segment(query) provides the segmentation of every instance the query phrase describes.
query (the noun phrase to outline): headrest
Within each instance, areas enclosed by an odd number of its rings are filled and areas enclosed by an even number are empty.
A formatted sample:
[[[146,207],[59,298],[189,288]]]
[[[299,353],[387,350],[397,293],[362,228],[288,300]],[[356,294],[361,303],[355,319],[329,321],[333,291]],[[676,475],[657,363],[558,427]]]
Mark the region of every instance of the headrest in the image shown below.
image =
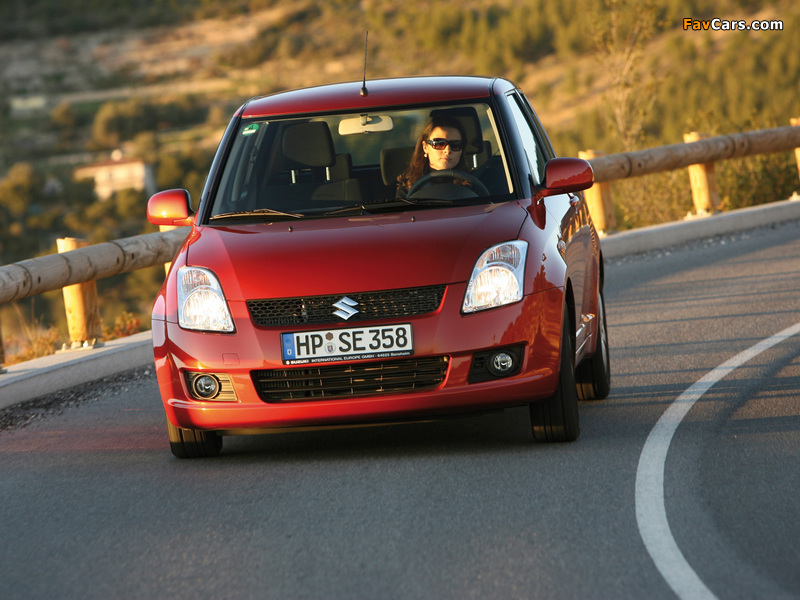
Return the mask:
[[[352,175],[352,156],[347,152],[346,154],[337,154],[335,157],[334,163],[331,167],[330,171],[331,179],[338,180],[349,179]]]
[[[397,177],[408,167],[415,148],[414,146],[406,147],[383,149],[380,155],[380,161],[383,183],[388,186],[397,184]]]
[[[335,162],[335,152],[331,135],[328,125],[324,122],[307,122],[292,125],[286,128],[283,139],[283,155],[289,162],[287,168],[329,167]]]

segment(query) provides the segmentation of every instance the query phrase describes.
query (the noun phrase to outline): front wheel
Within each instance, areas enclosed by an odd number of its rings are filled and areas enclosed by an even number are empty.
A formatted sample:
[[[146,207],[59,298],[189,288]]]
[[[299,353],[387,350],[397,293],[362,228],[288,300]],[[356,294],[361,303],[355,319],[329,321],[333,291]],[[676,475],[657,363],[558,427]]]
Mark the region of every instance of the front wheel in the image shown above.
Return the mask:
[[[604,301],[602,290],[598,297],[597,330],[596,350],[594,355],[582,361],[577,370],[578,392],[581,400],[600,400],[605,398],[610,394],[611,381],[609,347]]]
[[[575,374],[575,366],[574,337],[571,333],[567,313],[568,307],[564,306],[564,324],[562,328],[562,342],[558,386],[554,395],[546,399],[533,402],[529,406],[533,438],[538,442],[567,442],[576,440],[580,433],[577,392]]]
[[[195,458],[212,457],[217,455],[221,452],[222,446],[222,437],[217,432],[200,430],[178,428],[170,422],[167,417],[167,426],[170,448],[174,456],[181,458]]]

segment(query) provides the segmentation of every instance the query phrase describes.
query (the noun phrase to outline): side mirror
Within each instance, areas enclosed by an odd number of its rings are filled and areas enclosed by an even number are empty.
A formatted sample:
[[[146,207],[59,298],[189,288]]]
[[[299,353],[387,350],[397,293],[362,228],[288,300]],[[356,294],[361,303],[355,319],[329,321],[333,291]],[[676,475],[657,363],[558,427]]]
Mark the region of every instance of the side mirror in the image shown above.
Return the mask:
[[[157,193],[150,198],[147,205],[147,218],[149,222],[155,225],[172,226],[187,226],[192,224],[194,212],[191,208],[191,200],[190,195],[187,190],[181,189],[174,189]]]
[[[545,187],[536,194],[537,199],[553,195],[580,191],[587,189],[593,185],[593,171],[591,166],[586,160],[575,158],[552,158],[545,166]]]

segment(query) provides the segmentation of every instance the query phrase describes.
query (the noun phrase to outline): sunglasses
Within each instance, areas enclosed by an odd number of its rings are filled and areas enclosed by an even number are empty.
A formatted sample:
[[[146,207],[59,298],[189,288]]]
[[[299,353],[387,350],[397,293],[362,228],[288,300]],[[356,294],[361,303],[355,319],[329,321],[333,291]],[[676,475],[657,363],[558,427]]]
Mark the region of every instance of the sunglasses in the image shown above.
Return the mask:
[[[437,150],[442,150],[449,145],[450,149],[457,152],[463,150],[464,146],[463,140],[449,140],[442,138],[437,138],[433,139],[426,140],[426,143],[432,147]]]

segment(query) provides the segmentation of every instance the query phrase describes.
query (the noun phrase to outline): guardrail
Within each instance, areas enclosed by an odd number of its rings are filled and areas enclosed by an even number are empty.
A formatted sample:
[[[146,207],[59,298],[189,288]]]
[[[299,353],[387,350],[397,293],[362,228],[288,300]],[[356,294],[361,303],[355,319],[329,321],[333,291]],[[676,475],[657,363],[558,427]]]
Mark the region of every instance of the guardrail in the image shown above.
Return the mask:
[[[684,168],[693,165],[711,163],[721,160],[800,149],[800,126],[793,125],[783,127],[712,137],[688,143],[680,143],[644,150],[598,157],[591,160],[596,183],[604,182]]]
[[[603,156],[591,151],[581,153],[581,157],[587,158],[593,167],[595,184],[586,194],[591,214],[597,228],[602,231],[614,228],[614,214],[608,182],[616,180],[685,168],[689,168],[694,203],[698,214],[712,213],[719,201],[713,171],[713,164],[717,161],[785,151],[795,150],[800,175],[800,118],[792,118],[790,126],[704,138],[695,132],[684,135],[685,142],[638,151]]]
[[[187,227],[172,230],[136,236],[27,260],[0,267],[0,305],[46,292],[64,288],[171,261],[187,233]],[[753,155],[795,150],[800,173],[800,119],[792,119],[792,126],[725,135],[638,151],[604,156],[587,153],[595,174],[595,186],[586,192],[593,218],[602,224],[597,229],[605,230],[605,215],[609,213],[610,196],[605,190],[609,181],[696,166],[711,165],[716,161]],[[0,367],[5,360],[0,333]],[[75,339],[71,334],[72,347],[89,338]]]
[[[187,228],[140,235],[23,261],[0,267],[0,305],[50,291],[160,264],[170,262],[187,233]]]
[[[88,307],[91,312],[97,312],[97,303],[87,297],[87,290],[80,287],[107,277],[170,262],[187,234],[189,228],[179,228],[172,230],[140,235],[26,260],[0,267],[0,305],[58,289],[64,289],[68,296],[71,287],[78,288],[75,295],[83,300],[81,309],[72,309],[67,305],[68,322],[76,319],[85,323],[99,323],[99,318],[79,313]],[[95,338],[99,338],[99,334],[92,332],[73,333],[81,328],[70,322],[69,327],[72,346],[76,347]],[[5,361],[2,334],[0,330],[0,368]]]

